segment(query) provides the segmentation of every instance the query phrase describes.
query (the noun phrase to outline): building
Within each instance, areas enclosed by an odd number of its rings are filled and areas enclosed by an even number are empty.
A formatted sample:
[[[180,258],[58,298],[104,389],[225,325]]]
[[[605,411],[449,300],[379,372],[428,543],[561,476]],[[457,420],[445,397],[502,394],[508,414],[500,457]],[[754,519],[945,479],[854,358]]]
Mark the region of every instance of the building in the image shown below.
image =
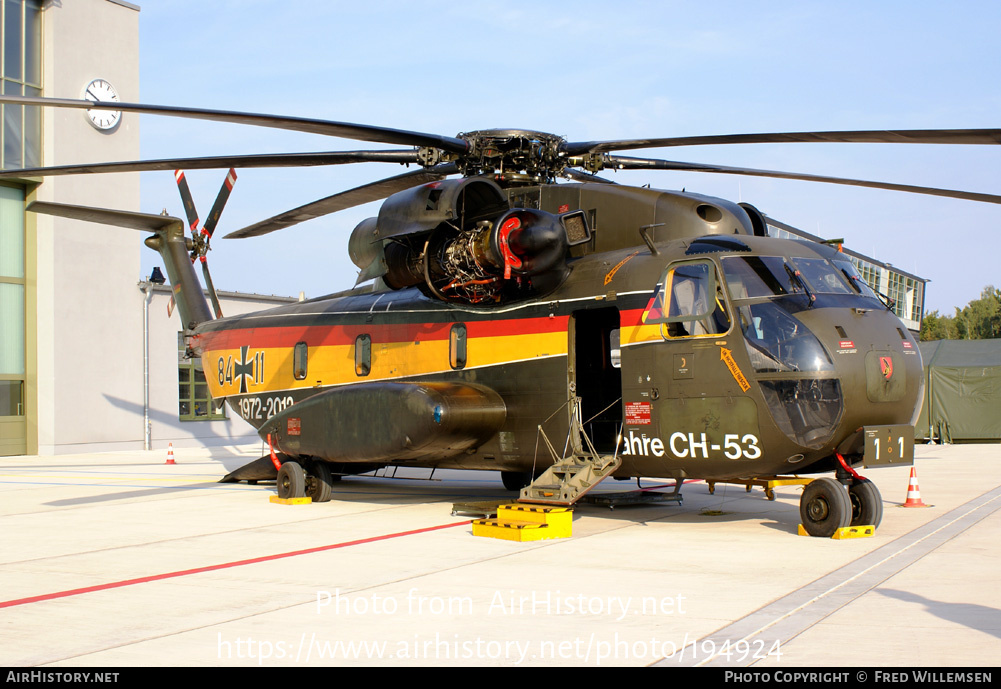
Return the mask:
[[[144,293],[139,289],[141,237],[136,231],[24,212],[26,205],[36,200],[133,210],[140,210],[139,176],[125,173],[25,179],[0,183],[0,455],[40,454],[144,448]],[[139,101],[139,7],[123,0],[73,0],[69,2],[6,0],[0,5],[2,93],[79,98],[88,90],[114,89],[121,101]],[[2,105],[2,167],[11,168],[139,158],[139,116]],[[256,441],[256,432],[242,420],[210,412],[201,400],[195,364],[177,358],[178,315],[167,318],[167,291],[154,289],[150,297],[150,418],[153,446]],[[224,311],[235,314],[275,305],[276,298],[225,294]]]
[[[116,175],[48,180],[26,179],[20,184],[4,184],[0,208],[3,264],[0,268],[0,320],[4,334],[0,359],[1,398],[0,454],[52,452],[59,446],[86,444],[89,438],[113,439],[126,414],[107,400],[130,395],[128,380],[114,376],[107,390],[93,384],[92,367],[103,366],[141,374],[141,361],[113,356],[113,350],[141,347],[142,334],[118,326],[131,310],[123,289],[139,270],[139,256],[129,232],[24,213],[24,204],[39,200],[139,208],[139,179]],[[100,78],[115,84],[123,99],[138,96],[138,8],[123,2],[91,0],[69,3],[43,3],[38,0],[6,0],[3,4],[3,93],[82,95],[92,80]],[[125,159],[138,156],[139,144],[138,118],[124,118],[111,129],[98,129],[82,112],[42,113],[37,107],[3,106],[3,168],[42,163],[50,165],[89,159]]]

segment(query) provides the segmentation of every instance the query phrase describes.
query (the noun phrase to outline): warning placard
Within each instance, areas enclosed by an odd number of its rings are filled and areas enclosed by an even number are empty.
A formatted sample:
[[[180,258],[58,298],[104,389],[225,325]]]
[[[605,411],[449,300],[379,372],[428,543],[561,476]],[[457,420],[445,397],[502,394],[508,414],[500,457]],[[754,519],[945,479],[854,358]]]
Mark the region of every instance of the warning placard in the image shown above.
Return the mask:
[[[625,405],[625,423],[635,425],[647,425],[651,423],[651,402],[627,402]]]

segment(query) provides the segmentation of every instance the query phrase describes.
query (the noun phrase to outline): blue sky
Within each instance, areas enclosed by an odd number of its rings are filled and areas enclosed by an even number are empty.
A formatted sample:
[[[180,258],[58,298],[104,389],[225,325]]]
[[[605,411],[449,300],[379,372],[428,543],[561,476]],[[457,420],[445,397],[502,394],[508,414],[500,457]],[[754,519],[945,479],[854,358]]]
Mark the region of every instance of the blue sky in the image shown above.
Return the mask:
[[[576,140],[809,130],[1000,127],[1001,123],[1001,40],[1001,3],[991,2],[577,2],[570,3],[356,2],[151,0],[140,5],[141,102],[296,115],[446,134],[490,128],[521,128],[551,132]],[[775,218],[825,237],[845,237],[848,246],[929,279],[925,308],[947,313],[975,298],[986,284],[1001,286],[1001,206],[850,187],[699,173],[622,172],[608,175],[618,182],[692,191],[749,202]],[[787,144],[676,148],[626,154],[1001,193],[1001,147],[862,144]],[[369,204],[252,240],[215,240],[209,261],[218,288],[311,297],[352,286],[357,271],[347,256],[347,238],[359,220],[377,214],[378,204]],[[223,234],[334,192],[403,172],[399,166],[368,164],[325,168],[242,171],[218,229]],[[145,116],[140,120],[143,158],[239,153],[379,148],[377,144],[236,126]],[[143,173],[142,209],[183,214],[170,172]],[[212,204],[225,171],[191,171],[187,175],[203,218]],[[145,251],[143,267],[147,273],[159,257]]]

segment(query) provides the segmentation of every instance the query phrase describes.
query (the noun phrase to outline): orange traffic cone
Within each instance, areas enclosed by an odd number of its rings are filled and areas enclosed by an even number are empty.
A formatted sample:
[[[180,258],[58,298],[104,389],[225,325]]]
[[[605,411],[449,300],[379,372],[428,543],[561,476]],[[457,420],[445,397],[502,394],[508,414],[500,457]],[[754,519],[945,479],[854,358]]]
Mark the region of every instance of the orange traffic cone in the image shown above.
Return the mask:
[[[919,486],[917,480],[916,473],[916,469],[912,466],[909,482],[908,490],[905,503],[901,506],[906,507],[929,507],[921,499]]]
[[[172,446],[172,443],[168,443],[168,448],[167,459],[165,464],[172,465],[176,464],[174,457]]]

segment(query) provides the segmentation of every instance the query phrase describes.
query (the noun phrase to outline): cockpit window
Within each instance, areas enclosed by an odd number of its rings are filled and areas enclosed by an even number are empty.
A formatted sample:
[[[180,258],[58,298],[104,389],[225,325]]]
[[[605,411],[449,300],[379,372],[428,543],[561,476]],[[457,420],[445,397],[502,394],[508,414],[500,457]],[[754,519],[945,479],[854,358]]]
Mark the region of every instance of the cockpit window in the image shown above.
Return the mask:
[[[843,294],[852,294],[853,290],[849,287],[840,271],[836,270],[832,264],[822,258],[794,258],[793,260],[808,284],[818,293]]]
[[[837,258],[833,261],[834,265],[839,269],[856,291],[864,296],[876,299],[877,295],[865,281],[860,274],[855,266],[850,260]]]
[[[828,372],[834,370],[833,363],[818,339],[796,318],[774,301],[738,305],[739,320],[752,366],[757,373],[800,372]]]
[[[782,257],[761,256],[739,257],[725,257],[722,262],[724,272],[731,296],[736,299],[777,296],[804,292],[803,285],[795,278],[795,269]]]

